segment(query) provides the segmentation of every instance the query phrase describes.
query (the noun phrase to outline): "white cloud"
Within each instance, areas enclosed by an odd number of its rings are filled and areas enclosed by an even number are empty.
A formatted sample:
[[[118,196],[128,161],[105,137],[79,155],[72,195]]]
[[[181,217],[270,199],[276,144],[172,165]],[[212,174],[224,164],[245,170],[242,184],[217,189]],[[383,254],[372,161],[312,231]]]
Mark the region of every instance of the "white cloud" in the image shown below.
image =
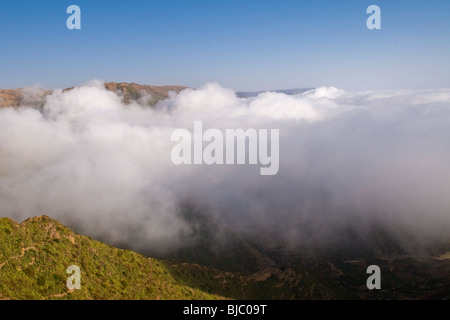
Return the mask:
[[[303,241],[305,236],[323,238],[348,226],[358,226],[363,230],[374,221],[394,228],[405,228],[423,236],[437,235],[448,236],[449,231],[441,231],[450,224],[450,149],[447,141],[450,136],[450,89],[416,91],[347,93],[335,88],[320,88],[295,96],[268,92],[246,99],[236,97],[232,90],[211,83],[198,90],[188,89],[162,102],[154,109],[134,103],[125,106],[119,96],[103,88],[102,83],[95,82],[69,91],[56,91],[48,97],[42,110],[25,106],[0,110],[0,212],[4,215],[19,220],[35,215],[46,214],[77,226],[80,231],[118,243],[127,243],[137,248],[162,249],[180,246],[192,229],[179,215],[178,205],[184,201],[196,203],[223,224],[242,232],[253,230],[269,230],[274,235],[294,242]],[[280,173],[272,177],[260,177],[259,166],[176,166],[171,163],[171,131],[177,128],[192,129],[194,120],[202,120],[205,126],[215,128],[257,128],[280,129]]]

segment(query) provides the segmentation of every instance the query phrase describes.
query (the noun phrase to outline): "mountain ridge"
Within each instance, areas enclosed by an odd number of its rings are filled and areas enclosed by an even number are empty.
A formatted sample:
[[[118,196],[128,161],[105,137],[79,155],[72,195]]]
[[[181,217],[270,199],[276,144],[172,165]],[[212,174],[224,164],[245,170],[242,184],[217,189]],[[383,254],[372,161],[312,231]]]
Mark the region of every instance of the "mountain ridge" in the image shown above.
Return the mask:
[[[294,95],[301,94],[308,91],[316,89],[311,87],[312,88],[305,88],[285,89],[272,90],[254,91],[242,91],[236,92],[236,95],[241,98],[250,98],[255,97],[262,93],[267,92],[282,93],[288,95]]]
[[[139,101],[148,106],[153,106],[160,101],[168,98],[170,92],[178,93],[188,88],[187,86],[171,85],[157,86],[123,82],[105,82],[104,85],[107,90],[115,92],[122,97],[125,104],[129,104],[132,101]],[[53,90],[26,88],[19,88],[17,89],[0,89],[0,108],[11,107],[17,107],[23,104],[34,106],[43,106],[46,96],[52,94]],[[239,98],[250,98],[255,97],[264,92],[269,92],[282,93],[288,95],[294,95],[304,93],[315,88],[299,88],[297,89],[285,89],[277,90],[251,91],[247,92],[241,91],[235,93]],[[74,87],[64,88],[63,91],[68,91],[74,89]]]
[[[224,298],[217,295],[209,294],[197,289],[188,287],[176,281],[170,273],[164,262],[153,258],[148,258],[129,250],[118,249],[84,236],[77,234],[57,221],[46,216],[37,216],[18,223],[8,218],[0,218],[0,299],[35,299],[39,300],[68,299],[151,299],[155,300],[166,299],[176,300],[183,299],[207,300]],[[65,270],[71,265],[77,265],[81,270],[81,290],[69,290],[66,286],[66,281],[69,276]]]
[[[122,96],[125,104],[129,104],[132,100],[146,99],[142,102],[150,107],[156,104],[156,103],[169,97],[169,92],[179,93],[188,87],[172,85],[161,86],[143,85],[134,83],[118,82],[104,82],[105,89],[115,92],[120,96]],[[44,104],[46,96],[52,94],[53,90],[49,90],[29,88],[20,88],[16,89],[0,89],[0,108],[11,107],[17,107],[23,104],[35,106],[41,106]],[[63,91],[71,91],[74,87],[63,89]]]

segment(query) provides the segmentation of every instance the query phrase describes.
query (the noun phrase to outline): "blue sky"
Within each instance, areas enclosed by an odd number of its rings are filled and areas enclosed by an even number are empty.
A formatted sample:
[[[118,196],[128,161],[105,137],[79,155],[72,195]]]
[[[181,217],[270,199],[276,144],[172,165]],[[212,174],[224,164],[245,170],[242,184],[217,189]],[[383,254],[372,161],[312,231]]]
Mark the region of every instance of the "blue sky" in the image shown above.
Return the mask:
[[[66,87],[80,84],[91,79],[132,82],[157,85],[175,84],[197,87],[211,80],[237,90],[254,90],[325,86],[334,86],[350,91],[372,89],[427,88],[450,87],[450,0],[421,1],[389,0],[295,0],[201,0],[115,1],[85,0],[71,1],[51,0],[1,1],[0,13],[0,88],[13,88],[39,84],[45,88]],[[67,7],[73,4],[80,6],[82,13],[82,30],[70,30],[66,29]],[[382,30],[368,30],[366,8],[372,4],[380,5],[382,17]]]

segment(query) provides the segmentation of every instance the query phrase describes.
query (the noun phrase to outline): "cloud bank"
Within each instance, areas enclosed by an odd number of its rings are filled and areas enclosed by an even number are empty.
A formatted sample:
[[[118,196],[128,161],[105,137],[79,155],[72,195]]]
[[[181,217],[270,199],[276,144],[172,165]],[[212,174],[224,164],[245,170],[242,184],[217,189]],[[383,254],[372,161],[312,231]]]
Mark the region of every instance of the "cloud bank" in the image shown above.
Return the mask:
[[[266,91],[253,98],[238,98],[233,91],[212,83],[197,90],[187,89],[150,108],[135,102],[125,105],[118,95],[105,89],[102,82],[95,81],[69,91],[57,90],[46,98],[42,109],[32,105],[0,109],[0,214],[20,221],[32,216],[46,214],[72,226],[78,231],[114,244],[124,244],[135,249],[158,253],[177,248],[196,238],[195,229],[180,212],[180,206],[187,203],[199,209],[223,228],[246,234],[258,233],[293,245],[315,241],[330,241],[350,227],[364,233],[373,223],[394,230],[407,230],[421,239],[450,236],[450,89],[348,93],[335,88],[320,88],[293,96]],[[259,166],[245,165],[174,165],[171,161],[171,133],[178,128],[192,129],[195,120],[203,121],[204,128],[231,129],[280,129],[280,170],[276,176],[259,176]]]

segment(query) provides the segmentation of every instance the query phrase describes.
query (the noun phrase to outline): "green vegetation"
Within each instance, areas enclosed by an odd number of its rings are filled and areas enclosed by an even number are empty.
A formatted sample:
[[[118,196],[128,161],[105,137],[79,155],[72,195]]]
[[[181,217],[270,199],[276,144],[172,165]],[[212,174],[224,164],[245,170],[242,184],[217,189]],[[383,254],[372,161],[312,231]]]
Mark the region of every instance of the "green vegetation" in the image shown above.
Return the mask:
[[[205,293],[197,289],[193,289],[177,282],[171,274],[165,263],[155,259],[150,259],[129,250],[121,250],[81,235],[76,234],[58,222],[47,217],[43,216],[29,219],[20,224],[6,218],[0,219],[0,299],[218,299],[218,296]],[[69,276],[66,271],[69,265],[78,265],[81,269],[81,289],[72,291],[67,289],[66,281]]]
[[[6,218],[0,219],[0,299],[218,299],[224,297],[239,299],[326,299],[334,296],[333,292],[312,274],[300,268],[264,268],[252,274],[245,274],[237,272],[228,272],[187,262],[174,260],[168,261],[147,258],[130,250],[121,250],[84,236],[76,234],[56,220],[43,216],[29,219],[20,224]],[[66,281],[69,276],[66,272],[69,265],[78,265],[81,270],[81,290],[67,290]]]
[[[129,250],[121,250],[75,233],[55,220],[44,216],[29,219],[20,224],[6,218],[0,218],[0,299],[171,299],[193,299],[197,300],[230,298],[236,299],[450,299],[449,260],[440,255],[435,257],[417,259],[401,254],[373,258],[369,251],[359,250],[357,256],[334,249],[327,252],[302,250],[286,254],[281,247],[265,248],[243,240],[235,242],[221,251],[215,251],[216,255],[223,258],[214,260],[222,267],[206,266],[179,260],[160,260],[146,257]],[[380,266],[382,273],[382,290],[369,291],[366,286],[367,266],[374,264]],[[67,290],[66,282],[69,275],[65,272],[71,264],[81,268],[81,290]],[[214,251],[201,242],[200,248],[191,250],[189,254],[200,252],[200,258],[206,261]],[[241,271],[232,270],[240,265]]]

